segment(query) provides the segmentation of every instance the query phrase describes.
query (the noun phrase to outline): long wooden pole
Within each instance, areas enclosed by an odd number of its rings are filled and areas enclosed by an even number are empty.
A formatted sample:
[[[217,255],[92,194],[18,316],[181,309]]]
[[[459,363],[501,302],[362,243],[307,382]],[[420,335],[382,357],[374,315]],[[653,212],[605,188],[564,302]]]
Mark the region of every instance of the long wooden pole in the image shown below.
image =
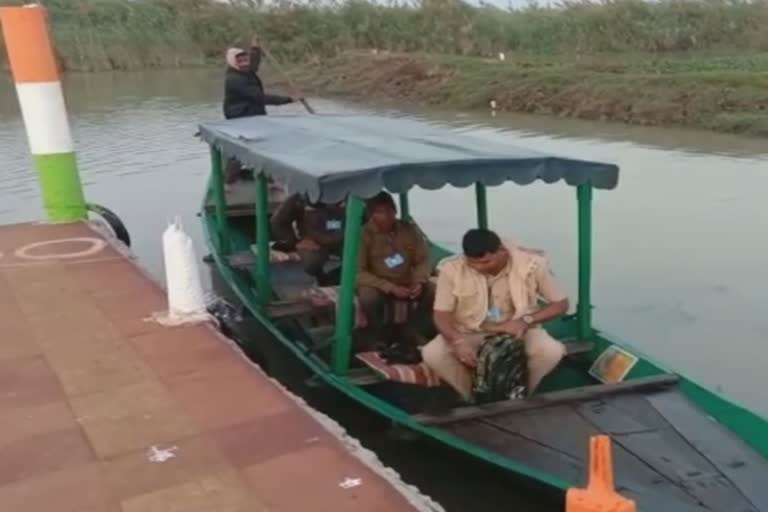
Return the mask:
[[[298,97],[308,113],[313,114],[317,113],[309,104],[300,92],[298,88],[276,58],[274,58],[270,51],[259,42],[259,47],[267,58],[283,77],[288,82],[289,86],[293,91],[294,95]]]

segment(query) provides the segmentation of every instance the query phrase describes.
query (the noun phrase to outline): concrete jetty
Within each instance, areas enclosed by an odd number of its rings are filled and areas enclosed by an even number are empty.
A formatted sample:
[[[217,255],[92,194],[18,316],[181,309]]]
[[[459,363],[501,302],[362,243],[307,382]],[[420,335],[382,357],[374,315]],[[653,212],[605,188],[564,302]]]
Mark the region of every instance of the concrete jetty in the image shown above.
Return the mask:
[[[439,506],[403,482],[333,424],[279,386],[245,358],[236,345],[208,325],[166,327],[152,320],[154,314],[168,310],[165,293],[106,231],[86,222],[67,224],[26,224],[0,227],[0,502],[3,510],[23,512],[305,512],[442,510]]]

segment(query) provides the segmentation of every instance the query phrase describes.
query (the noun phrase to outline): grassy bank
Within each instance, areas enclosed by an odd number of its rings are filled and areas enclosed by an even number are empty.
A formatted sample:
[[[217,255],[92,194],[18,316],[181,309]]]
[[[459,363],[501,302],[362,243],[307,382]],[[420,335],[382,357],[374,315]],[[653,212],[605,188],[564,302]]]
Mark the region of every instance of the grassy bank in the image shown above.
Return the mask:
[[[768,53],[733,56],[667,56],[663,58],[653,55],[590,56],[571,59],[507,55],[505,60],[423,54],[396,54],[384,52],[351,52],[328,60],[299,66],[293,70],[294,76],[313,92],[367,98],[383,98],[463,109],[488,109],[493,100],[498,110],[621,122],[652,126],[675,125],[729,132],[768,136]]]
[[[231,4],[210,0],[42,0],[48,8],[62,67],[76,71],[122,70],[221,64],[224,49],[257,31],[279,59],[297,65],[302,78],[324,92],[366,95],[371,94],[463,108],[484,107],[494,98],[501,109],[651,124],[682,124],[736,132],[765,133],[768,129],[765,118],[768,65],[768,0],[664,0],[648,4],[639,0],[608,0],[598,3],[568,1],[552,8],[531,7],[515,10],[470,6],[458,0],[419,0],[413,5],[356,0],[335,2],[279,0],[261,7],[258,0],[232,0]],[[505,63],[493,59],[500,51],[508,55]],[[20,4],[22,0],[0,0],[0,5]]]

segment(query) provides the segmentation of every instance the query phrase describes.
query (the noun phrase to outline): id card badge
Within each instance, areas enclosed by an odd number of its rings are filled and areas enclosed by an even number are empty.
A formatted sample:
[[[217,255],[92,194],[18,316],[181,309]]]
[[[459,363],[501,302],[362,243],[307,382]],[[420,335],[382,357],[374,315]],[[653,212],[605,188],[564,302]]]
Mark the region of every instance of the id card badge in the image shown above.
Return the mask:
[[[489,309],[487,313],[487,317],[490,321],[495,322],[500,322],[502,317],[502,313],[500,308],[495,306]]]
[[[333,231],[341,229],[343,223],[339,220],[327,220],[326,223],[326,230]]]
[[[398,253],[397,253],[385,259],[385,265],[390,269],[398,267],[404,263],[404,258]]]

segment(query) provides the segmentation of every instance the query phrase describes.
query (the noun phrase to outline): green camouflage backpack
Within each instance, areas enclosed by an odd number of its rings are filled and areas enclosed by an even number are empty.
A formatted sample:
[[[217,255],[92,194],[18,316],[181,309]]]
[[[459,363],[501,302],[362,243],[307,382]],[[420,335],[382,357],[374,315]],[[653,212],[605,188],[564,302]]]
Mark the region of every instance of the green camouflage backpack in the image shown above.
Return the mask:
[[[523,398],[527,396],[528,369],[524,341],[508,335],[494,335],[486,338],[478,351],[476,371],[473,380],[473,400],[477,403]]]

